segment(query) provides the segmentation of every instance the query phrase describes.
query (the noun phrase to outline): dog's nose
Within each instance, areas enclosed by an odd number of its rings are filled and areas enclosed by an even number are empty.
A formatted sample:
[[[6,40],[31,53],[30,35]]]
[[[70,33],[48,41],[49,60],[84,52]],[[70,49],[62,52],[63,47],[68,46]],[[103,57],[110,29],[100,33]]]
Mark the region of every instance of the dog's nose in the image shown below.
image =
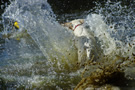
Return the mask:
[[[60,25],[63,25],[61,26],[67,27],[72,30],[73,30],[73,24],[71,23],[65,23]]]

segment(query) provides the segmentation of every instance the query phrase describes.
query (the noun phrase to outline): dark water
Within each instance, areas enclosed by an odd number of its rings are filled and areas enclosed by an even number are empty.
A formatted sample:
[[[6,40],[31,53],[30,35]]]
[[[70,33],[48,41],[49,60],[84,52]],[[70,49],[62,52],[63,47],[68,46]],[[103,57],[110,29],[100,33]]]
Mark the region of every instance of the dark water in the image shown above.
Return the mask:
[[[122,1],[117,0],[113,1],[105,1],[97,0],[93,1],[89,0],[82,1],[74,0],[76,1],[61,0],[57,0],[57,2],[53,0],[16,0],[8,3],[4,5],[1,11],[1,17],[0,50],[0,89],[4,90],[29,89],[54,89],[74,89],[75,87],[79,89],[81,88],[85,89],[88,88],[103,89],[107,88],[127,90],[127,89],[134,90],[135,82],[134,80],[135,76],[134,68],[135,70],[135,27],[135,3],[133,0],[127,1],[128,0]],[[92,62],[88,61],[86,64],[79,67],[77,61],[78,59],[76,46],[75,48],[74,43],[74,36],[72,32],[62,27],[59,23],[67,22],[78,18],[82,18],[86,20],[86,24],[91,27],[91,32],[93,32],[97,40],[97,43],[100,43],[102,51],[101,55],[98,62]],[[19,29],[15,28],[13,24],[16,20],[19,24]]]

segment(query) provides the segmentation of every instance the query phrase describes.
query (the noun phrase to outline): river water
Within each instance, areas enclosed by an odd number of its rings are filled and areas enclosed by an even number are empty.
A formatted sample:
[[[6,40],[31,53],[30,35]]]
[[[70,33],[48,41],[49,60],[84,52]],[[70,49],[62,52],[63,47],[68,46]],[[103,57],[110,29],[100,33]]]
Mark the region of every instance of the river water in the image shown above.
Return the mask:
[[[123,89],[130,89],[134,90],[135,82],[134,80],[135,76],[135,21],[135,12],[134,3],[130,6],[123,5],[119,2],[112,3],[111,1],[106,2],[104,6],[98,3],[96,5],[94,8],[87,11],[84,11],[81,15],[77,13],[73,14],[65,14],[65,17],[63,21],[69,21],[72,19],[83,18],[85,21],[84,25],[86,25],[94,35],[101,50],[102,51],[98,52],[100,56],[97,61],[91,62],[86,60],[86,64],[82,66],[78,65],[78,58],[77,49],[74,43],[75,36],[72,31],[62,26],[57,18],[47,0],[16,0],[11,2],[11,4],[7,6],[2,16],[1,25],[2,23],[3,27],[0,35],[1,39],[0,50],[0,87],[2,90],[27,89],[39,89],[43,90],[47,89],[51,90],[52,89],[68,89],[81,88],[85,89],[89,87],[90,88],[103,88],[107,87],[114,88],[113,86]],[[19,29],[13,25],[16,20],[19,24]],[[93,73],[100,74],[96,76],[95,74],[93,77]],[[108,73],[106,74],[102,72]],[[85,81],[82,80],[85,79]]]

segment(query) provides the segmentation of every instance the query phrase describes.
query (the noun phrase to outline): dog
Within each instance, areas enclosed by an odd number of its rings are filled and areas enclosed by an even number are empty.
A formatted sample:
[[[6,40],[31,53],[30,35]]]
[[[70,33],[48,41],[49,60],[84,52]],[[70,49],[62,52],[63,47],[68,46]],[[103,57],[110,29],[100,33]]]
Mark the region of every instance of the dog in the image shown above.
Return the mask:
[[[96,40],[93,33],[88,29],[90,28],[87,28],[84,24],[84,19],[75,19],[77,20],[73,20],[73,21],[62,24],[64,27],[68,27],[71,31],[72,30],[75,36],[75,46],[77,47],[78,51],[78,63],[84,64],[86,61],[87,60],[93,60],[91,59],[96,60],[97,60],[99,56],[98,55],[99,46],[98,45],[96,42]]]

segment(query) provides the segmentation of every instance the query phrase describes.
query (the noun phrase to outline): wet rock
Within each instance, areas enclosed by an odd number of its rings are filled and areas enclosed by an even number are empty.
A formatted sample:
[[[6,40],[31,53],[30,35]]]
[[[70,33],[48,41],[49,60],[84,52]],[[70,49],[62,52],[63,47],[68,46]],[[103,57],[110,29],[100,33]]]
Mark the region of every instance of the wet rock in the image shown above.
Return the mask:
[[[92,64],[88,64],[86,65],[84,70],[82,74],[82,79],[75,88],[75,90],[120,90],[120,88],[122,88],[126,86],[128,82],[131,88],[133,84],[134,86],[135,81],[133,79],[135,74],[134,69],[134,64],[131,64],[132,61],[131,60],[127,60],[123,58],[123,60],[111,60],[107,61],[105,60],[98,62],[93,65]],[[133,83],[129,83],[130,82],[131,82]]]

